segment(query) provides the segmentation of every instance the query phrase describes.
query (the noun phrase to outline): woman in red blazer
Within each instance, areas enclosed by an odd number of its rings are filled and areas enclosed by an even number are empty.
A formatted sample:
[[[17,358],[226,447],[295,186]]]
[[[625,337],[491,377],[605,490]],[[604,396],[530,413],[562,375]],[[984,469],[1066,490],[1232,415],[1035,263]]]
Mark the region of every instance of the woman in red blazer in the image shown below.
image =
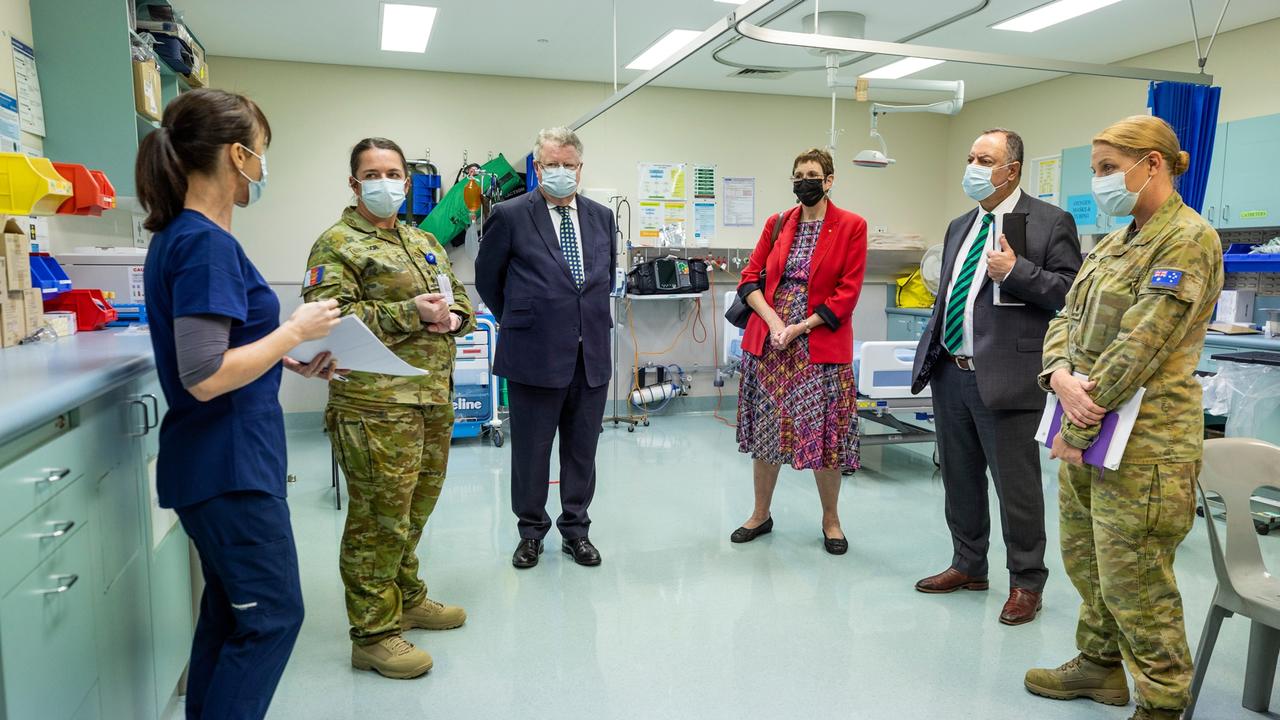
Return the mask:
[[[740,282],[738,293],[753,310],[743,338],[743,371],[739,400],[737,437],[740,451],[751,455],[754,461],[755,510],[748,520],[730,536],[734,543],[748,542],[772,530],[771,501],[781,465],[814,470],[823,512],[822,523],[825,550],[833,554],[844,554],[849,546],[840,526],[837,504],[842,472],[859,468],[856,392],[852,364],[853,338],[851,320],[863,284],[867,242],[866,222],[862,217],[836,207],[827,197],[834,181],[834,164],[829,152],[813,148],[797,157],[793,166],[793,189],[800,204],[767,222]],[[773,243],[774,223],[784,223]]]

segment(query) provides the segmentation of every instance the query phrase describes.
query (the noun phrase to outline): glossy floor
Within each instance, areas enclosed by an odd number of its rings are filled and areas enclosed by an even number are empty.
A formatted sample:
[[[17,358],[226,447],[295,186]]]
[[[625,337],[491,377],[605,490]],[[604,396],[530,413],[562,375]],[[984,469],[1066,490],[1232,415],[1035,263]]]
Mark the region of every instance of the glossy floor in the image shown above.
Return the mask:
[[[326,438],[316,430],[290,434],[290,470],[299,478],[290,499],[300,556],[308,618],[268,717],[280,720],[377,717],[450,718],[948,718],[1128,718],[1134,708],[1110,708],[1086,701],[1054,702],[1029,695],[1020,684],[1026,667],[1058,664],[1072,656],[1077,600],[1057,553],[1055,465],[1047,462],[1044,483],[1049,515],[1050,578],[1040,619],[1012,629],[995,621],[1007,590],[1002,546],[993,544],[991,591],[928,597],[911,589],[917,578],[944,569],[951,555],[940,481],[929,458],[901,447],[865,449],[864,470],[845,482],[839,503],[851,550],[841,558],[822,552],[817,496],[810,474],[784,471],[774,504],[775,532],[747,545],[732,545],[727,538],[751,510],[750,462],[736,452],[731,430],[705,415],[656,419],[633,434],[610,427],[602,435],[592,537],[605,558],[600,568],[579,568],[561,553],[554,529],[539,567],[519,572],[509,562],[516,540],[507,487],[508,450],[468,440],[454,445],[445,491],[420,548],[432,596],[465,606],[471,618],[463,628],[443,633],[411,632],[408,637],[434,654],[436,666],[426,678],[399,682],[352,670],[336,557],[344,514],[333,509]],[[1262,717],[1239,707],[1248,629],[1244,619],[1225,621],[1196,718],[1204,720]],[[1199,521],[1178,555],[1178,569],[1194,646],[1214,587],[1203,521]],[[1270,557],[1280,557],[1280,538],[1262,538]]]

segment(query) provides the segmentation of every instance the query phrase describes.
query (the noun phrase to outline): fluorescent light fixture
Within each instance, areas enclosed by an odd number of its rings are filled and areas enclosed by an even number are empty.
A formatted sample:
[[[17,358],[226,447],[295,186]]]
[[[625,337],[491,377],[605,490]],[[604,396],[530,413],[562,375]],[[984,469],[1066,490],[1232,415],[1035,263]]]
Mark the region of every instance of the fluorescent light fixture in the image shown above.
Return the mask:
[[[382,3],[381,49],[385,51],[424,53],[438,8],[416,5]]]
[[[867,73],[862,74],[861,77],[873,79],[898,79],[921,71],[928,68],[941,64],[942,60],[908,57]]]
[[[1025,12],[992,26],[992,29],[1022,32],[1034,32],[1116,3],[1121,0],[1057,0]]]
[[[714,0],[717,2],[728,4],[741,5],[749,0]]]
[[[656,67],[686,45],[694,38],[701,34],[701,31],[678,29],[673,29],[652,45],[626,66],[627,69],[648,71]]]

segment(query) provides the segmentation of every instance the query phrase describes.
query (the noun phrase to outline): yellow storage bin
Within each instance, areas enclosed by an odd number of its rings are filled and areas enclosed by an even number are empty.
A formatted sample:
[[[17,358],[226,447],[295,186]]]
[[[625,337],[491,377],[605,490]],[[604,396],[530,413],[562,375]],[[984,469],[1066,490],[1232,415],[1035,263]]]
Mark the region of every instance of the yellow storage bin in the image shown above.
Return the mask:
[[[54,215],[61,204],[74,193],[72,183],[58,174],[47,158],[33,158],[21,153],[0,153],[0,214],[13,215]]]

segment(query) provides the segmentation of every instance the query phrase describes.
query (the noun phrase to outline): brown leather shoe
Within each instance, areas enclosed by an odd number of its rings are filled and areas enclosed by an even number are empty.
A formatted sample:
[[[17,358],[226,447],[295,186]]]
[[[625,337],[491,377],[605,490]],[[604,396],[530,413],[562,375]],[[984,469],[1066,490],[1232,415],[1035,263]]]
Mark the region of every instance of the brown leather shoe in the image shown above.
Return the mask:
[[[1028,623],[1035,619],[1042,606],[1042,594],[1019,587],[1013,587],[999,617],[1000,622],[1007,625],[1019,625]]]
[[[934,594],[950,593],[962,589],[977,591],[984,591],[988,589],[989,583],[987,577],[977,578],[968,576],[953,568],[949,568],[943,572],[923,579],[916,583],[915,588],[920,592]]]

